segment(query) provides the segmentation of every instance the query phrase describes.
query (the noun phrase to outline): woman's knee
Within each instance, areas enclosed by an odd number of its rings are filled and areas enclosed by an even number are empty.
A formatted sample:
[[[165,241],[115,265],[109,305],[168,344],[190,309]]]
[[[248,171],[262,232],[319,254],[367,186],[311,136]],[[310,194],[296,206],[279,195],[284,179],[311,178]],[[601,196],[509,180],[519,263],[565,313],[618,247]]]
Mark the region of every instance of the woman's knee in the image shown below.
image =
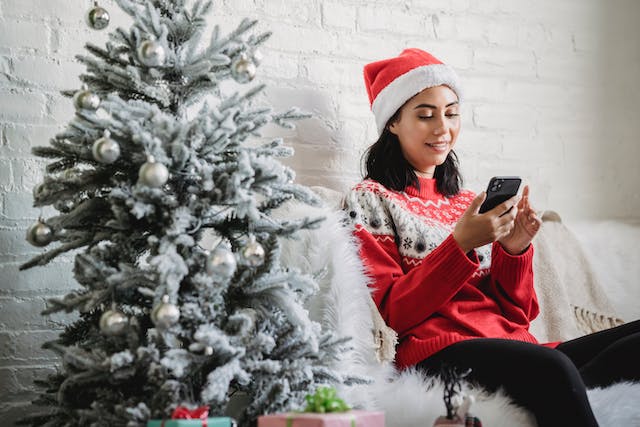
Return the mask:
[[[582,381],[579,370],[568,356],[561,352],[554,349],[546,348],[538,353],[535,358],[534,366],[524,366],[523,369],[530,371],[532,377],[536,377],[543,383],[560,385],[563,383],[574,388],[574,384],[582,385]]]

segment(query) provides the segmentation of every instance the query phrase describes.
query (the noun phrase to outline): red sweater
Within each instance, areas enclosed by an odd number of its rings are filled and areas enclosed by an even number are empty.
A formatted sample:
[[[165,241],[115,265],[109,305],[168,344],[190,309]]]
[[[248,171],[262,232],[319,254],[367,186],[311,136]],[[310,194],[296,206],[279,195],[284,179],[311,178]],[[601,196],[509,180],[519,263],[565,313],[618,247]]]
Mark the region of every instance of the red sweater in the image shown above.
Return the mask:
[[[482,337],[511,339],[537,343],[535,337],[528,332],[529,323],[540,313],[533,283],[533,246],[518,256],[509,255],[498,242],[479,248],[467,254],[463,253],[451,234],[457,221],[474,198],[474,194],[464,190],[449,199],[437,192],[435,179],[419,178],[420,190],[410,186],[403,192],[392,191],[372,180],[366,180],[354,187],[345,200],[347,212],[355,227],[355,233],[361,244],[361,256],[372,280],[373,298],[384,319],[400,336],[395,363],[400,369],[414,365],[447,346],[463,340]]]

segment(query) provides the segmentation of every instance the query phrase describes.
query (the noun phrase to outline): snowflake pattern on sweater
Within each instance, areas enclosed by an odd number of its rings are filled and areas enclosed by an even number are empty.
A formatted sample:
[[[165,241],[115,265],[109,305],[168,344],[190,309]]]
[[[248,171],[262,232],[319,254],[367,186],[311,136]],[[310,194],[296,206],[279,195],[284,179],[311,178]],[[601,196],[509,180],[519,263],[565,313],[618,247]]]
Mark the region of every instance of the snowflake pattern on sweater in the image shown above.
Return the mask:
[[[394,241],[402,257],[402,264],[405,272],[421,263],[423,259],[443,242],[452,232],[458,220],[475,197],[474,193],[463,189],[458,195],[448,198],[436,193],[435,187],[425,182],[420,190],[410,186],[405,192],[390,191],[381,184],[372,180],[365,180],[353,188],[346,198],[345,203],[349,218],[354,227],[367,229],[379,242]],[[476,275],[482,277],[488,273],[491,262],[491,243],[475,250],[481,263]],[[430,196],[428,200],[418,197],[422,194]]]

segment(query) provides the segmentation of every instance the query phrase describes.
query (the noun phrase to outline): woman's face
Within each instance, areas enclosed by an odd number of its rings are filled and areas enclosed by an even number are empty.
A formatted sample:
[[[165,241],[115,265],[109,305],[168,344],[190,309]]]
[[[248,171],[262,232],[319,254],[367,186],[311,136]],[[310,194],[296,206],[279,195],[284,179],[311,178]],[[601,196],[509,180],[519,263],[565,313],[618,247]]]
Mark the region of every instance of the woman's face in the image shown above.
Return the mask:
[[[460,127],[458,96],[448,86],[436,86],[424,90],[413,97],[401,108],[398,120],[389,126],[389,130],[398,137],[403,155],[419,176],[431,178],[437,165],[443,164],[456,142]]]

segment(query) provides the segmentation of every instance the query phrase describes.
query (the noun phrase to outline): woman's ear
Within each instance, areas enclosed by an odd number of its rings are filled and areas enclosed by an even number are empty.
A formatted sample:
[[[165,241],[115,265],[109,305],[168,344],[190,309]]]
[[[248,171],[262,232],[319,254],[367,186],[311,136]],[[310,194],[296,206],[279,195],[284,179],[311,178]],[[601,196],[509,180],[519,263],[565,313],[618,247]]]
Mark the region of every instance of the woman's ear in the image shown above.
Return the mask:
[[[394,121],[390,123],[387,128],[389,131],[391,133],[397,136],[396,129],[397,129],[397,125],[398,121]]]

